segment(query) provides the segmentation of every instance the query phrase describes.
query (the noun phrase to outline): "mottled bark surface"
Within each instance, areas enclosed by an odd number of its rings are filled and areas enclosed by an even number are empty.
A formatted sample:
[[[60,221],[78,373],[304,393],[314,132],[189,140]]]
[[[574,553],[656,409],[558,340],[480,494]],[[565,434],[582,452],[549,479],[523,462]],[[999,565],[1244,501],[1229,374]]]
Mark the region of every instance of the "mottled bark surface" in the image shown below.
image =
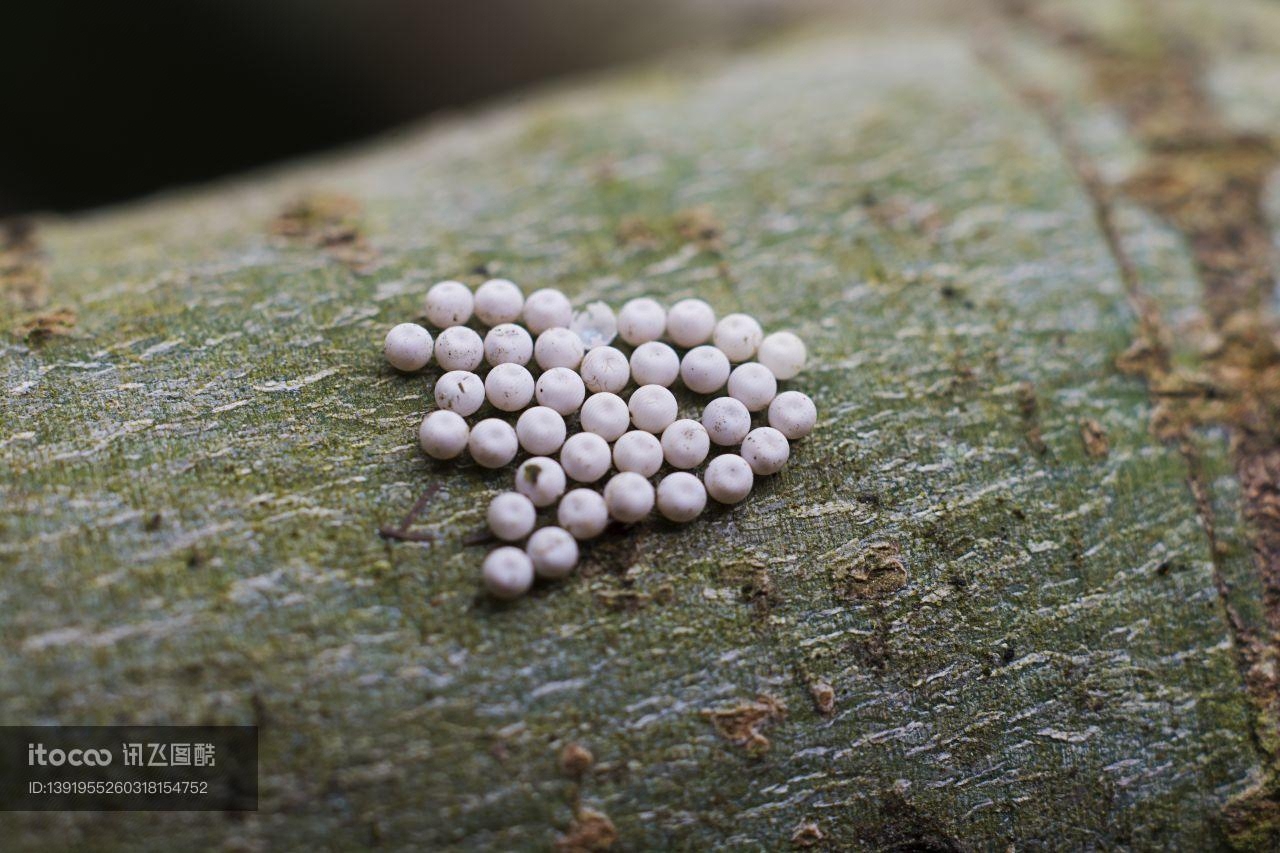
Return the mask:
[[[796,40],[685,76],[655,74],[557,94],[418,132],[342,158],[82,220],[8,231],[0,271],[6,296],[0,448],[0,711],[9,723],[220,722],[261,725],[261,811],[254,815],[0,814],[7,844],[32,849],[74,844],[119,849],[345,847],[568,847],[773,849],[799,843],[842,849],[1125,846],[1195,848],[1274,844],[1275,681],[1272,597],[1277,515],[1265,491],[1276,407],[1267,374],[1272,278],[1264,168],[1235,214],[1252,229],[1237,241],[1197,243],[1216,220],[1183,221],[1164,195],[1139,194],[1161,140],[1126,104],[1092,96],[1077,39],[1050,54],[1039,34],[996,34],[1016,58],[983,64],[966,34],[917,30]],[[806,337],[813,368],[790,384],[816,397],[820,429],[744,504],[683,528],[657,523],[593,546],[577,577],[502,608],[477,594],[480,549],[463,544],[510,475],[424,461],[412,438],[433,378],[393,376],[379,357],[384,329],[415,314],[432,279],[489,272],[594,298],[697,295]],[[1192,68],[1221,128],[1280,127],[1280,60],[1234,47]],[[442,486],[415,527],[440,538],[407,544],[380,537],[432,482]],[[1018,93],[1031,76],[1049,83],[1069,139]],[[1254,319],[1244,350],[1224,326],[1245,306]],[[1097,191],[1135,173],[1131,197]],[[1108,46],[1145,70],[1144,47]],[[1157,91],[1178,81],[1136,70]]]

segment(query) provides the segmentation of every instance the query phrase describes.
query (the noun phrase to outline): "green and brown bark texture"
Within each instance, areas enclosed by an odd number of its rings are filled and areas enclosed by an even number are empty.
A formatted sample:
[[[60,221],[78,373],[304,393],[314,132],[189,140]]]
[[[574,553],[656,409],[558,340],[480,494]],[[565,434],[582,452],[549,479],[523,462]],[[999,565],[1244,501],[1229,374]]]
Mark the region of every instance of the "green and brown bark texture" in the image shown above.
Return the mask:
[[[1011,3],[978,30],[928,26],[789,38],[728,60],[574,87],[413,131],[361,151],[82,219],[7,226],[0,263],[5,304],[0,451],[0,709],[5,723],[251,723],[261,726],[261,810],[254,814],[3,814],[5,848],[232,849],[781,849],[1178,847],[1274,849],[1280,838],[1280,707],[1275,640],[1280,621],[1280,364],[1274,312],[1274,201],[1266,196],[1280,114],[1275,7],[1234,5],[1230,22],[1173,4],[1121,15]],[[467,543],[511,473],[427,462],[413,439],[435,375],[397,376],[383,364],[379,342],[389,325],[417,316],[431,280],[498,275],[591,298],[700,296],[806,338],[812,367],[789,385],[816,397],[820,426],[746,502],[682,527],[655,522],[593,543],[576,577],[503,607],[484,599],[476,582],[485,547]],[[382,535],[434,484],[407,541]]]

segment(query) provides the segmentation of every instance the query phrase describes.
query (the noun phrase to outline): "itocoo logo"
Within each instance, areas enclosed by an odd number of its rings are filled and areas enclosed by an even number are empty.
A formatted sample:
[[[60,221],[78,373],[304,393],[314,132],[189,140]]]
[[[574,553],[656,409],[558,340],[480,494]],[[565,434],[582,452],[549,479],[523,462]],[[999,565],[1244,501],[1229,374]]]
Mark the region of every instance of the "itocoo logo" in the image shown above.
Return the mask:
[[[65,751],[61,749],[47,749],[43,743],[28,743],[28,766],[61,766],[65,764],[72,766],[106,766],[112,763],[112,752],[107,749],[73,749]]]

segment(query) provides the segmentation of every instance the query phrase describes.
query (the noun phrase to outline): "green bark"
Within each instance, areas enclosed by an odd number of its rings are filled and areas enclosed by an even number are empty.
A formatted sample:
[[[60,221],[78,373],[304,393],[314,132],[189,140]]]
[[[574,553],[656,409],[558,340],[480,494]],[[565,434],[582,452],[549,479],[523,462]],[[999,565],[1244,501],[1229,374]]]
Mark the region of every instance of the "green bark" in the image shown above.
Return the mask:
[[[0,453],[0,708],[7,723],[255,723],[261,726],[261,811],[239,820],[216,814],[0,814],[7,846],[148,849],[549,847],[583,806],[609,816],[622,849],[778,849],[810,822],[828,847],[1218,847],[1228,840],[1221,809],[1269,772],[1214,580],[1215,561],[1251,625],[1264,622],[1226,445],[1211,431],[1196,437],[1218,524],[1216,555],[1200,522],[1183,455],[1150,435],[1148,389],[1114,365],[1134,336],[1134,317],[1085,195],[1042,124],[974,59],[966,35],[915,31],[800,39],[689,74],[653,74],[555,94],[412,132],[356,153],[78,220],[40,223],[45,306],[75,311],[73,328],[3,339]],[[502,608],[478,594],[482,548],[464,544],[511,473],[427,463],[413,439],[432,378],[393,376],[379,355],[386,327],[416,315],[427,283],[448,276],[479,282],[487,272],[592,298],[700,296],[806,338],[812,367],[790,385],[815,396],[820,427],[746,502],[683,528],[656,522],[591,547],[577,576]],[[1121,207],[1121,226],[1149,292],[1172,319],[1197,313],[1200,289],[1178,235],[1134,205]],[[1072,101],[1087,150],[1105,169],[1125,170],[1136,149],[1100,105]],[[432,482],[443,486],[419,524],[439,541],[407,544],[379,538]],[[309,217],[277,218],[294,198],[334,192],[359,202],[321,229]],[[1280,119],[1267,93],[1244,84],[1225,95],[1245,116]],[[1223,57],[1219,80],[1280,73],[1275,59]],[[596,762],[576,783],[557,764],[566,743],[588,746]],[[1042,58],[1054,79],[1073,80],[1066,58]],[[29,309],[9,309],[6,329],[31,321]]]

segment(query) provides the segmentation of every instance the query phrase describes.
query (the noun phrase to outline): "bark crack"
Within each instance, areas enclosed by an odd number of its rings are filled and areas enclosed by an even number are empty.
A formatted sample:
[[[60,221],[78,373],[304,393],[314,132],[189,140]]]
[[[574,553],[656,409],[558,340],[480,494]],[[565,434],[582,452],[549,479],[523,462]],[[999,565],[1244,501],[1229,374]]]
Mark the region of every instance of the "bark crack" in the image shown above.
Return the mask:
[[[1099,98],[1118,114],[1145,156],[1136,171],[1116,188],[1107,185],[1074,135],[1051,96],[1022,84],[1006,56],[994,44],[983,45],[986,63],[1045,123],[1093,208],[1094,218],[1115,263],[1138,322],[1134,342],[1118,366],[1145,379],[1153,402],[1152,430],[1162,441],[1176,448],[1186,462],[1188,483],[1213,556],[1213,576],[1246,690],[1257,711],[1251,736],[1267,763],[1269,778],[1228,806],[1225,816],[1233,838],[1271,836],[1280,828],[1280,749],[1280,681],[1276,677],[1277,637],[1280,632],[1280,344],[1280,326],[1270,309],[1277,278],[1271,226],[1263,202],[1266,181],[1280,158],[1271,140],[1231,129],[1203,84],[1204,62],[1193,40],[1174,30],[1157,14],[1146,38],[1132,42],[1102,36],[1025,0],[1003,0],[1001,7],[1012,23],[1058,45],[1088,73]],[[1114,221],[1117,193],[1137,203],[1171,226],[1184,241],[1202,289],[1202,306],[1213,336],[1188,367],[1174,366],[1170,335],[1156,303],[1147,293]],[[1242,493],[1241,512],[1249,531],[1254,567],[1262,588],[1266,625],[1252,628],[1234,607],[1223,569],[1211,496],[1192,435],[1206,425],[1225,429],[1229,437],[1231,462]]]

